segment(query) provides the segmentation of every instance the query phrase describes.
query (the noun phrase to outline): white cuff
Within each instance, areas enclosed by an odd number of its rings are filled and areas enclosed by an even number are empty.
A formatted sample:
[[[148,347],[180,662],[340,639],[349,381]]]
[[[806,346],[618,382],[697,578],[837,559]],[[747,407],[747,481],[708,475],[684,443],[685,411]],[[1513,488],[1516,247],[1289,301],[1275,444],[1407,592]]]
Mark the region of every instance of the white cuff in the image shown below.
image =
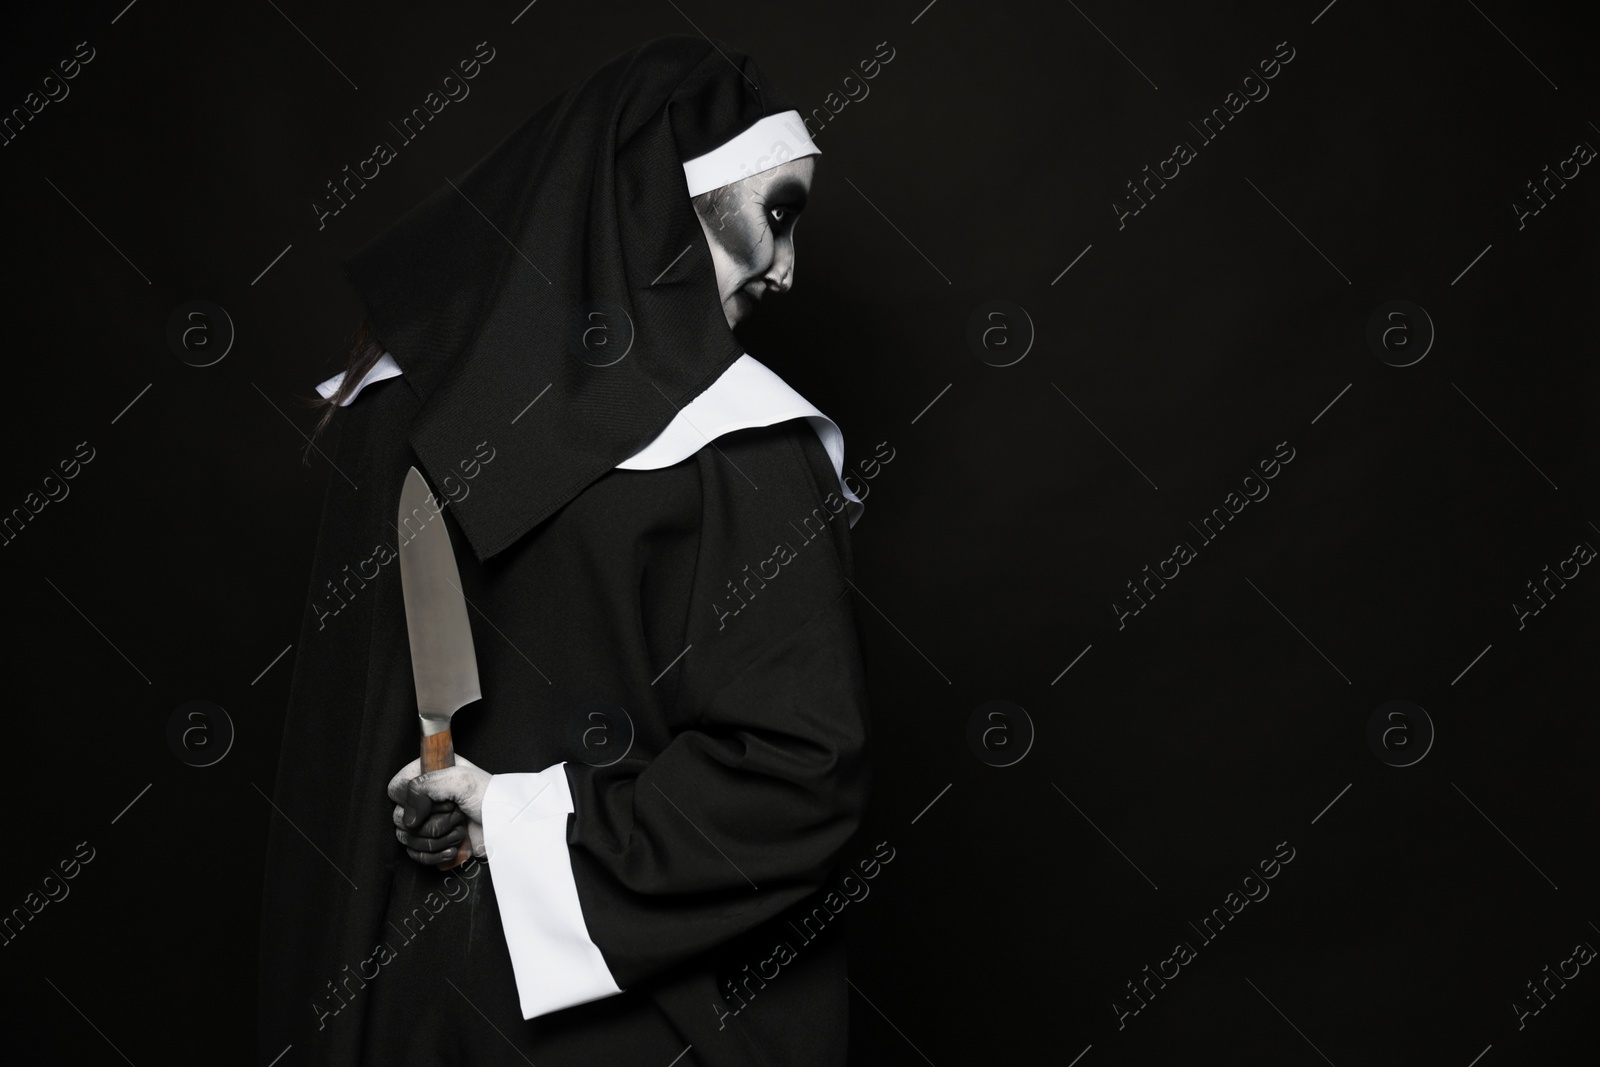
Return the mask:
[[[599,949],[589,937],[581,909],[566,839],[567,816],[574,808],[563,764],[559,763],[536,773],[493,774],[483,803],[484,840],[523,1017],[527,1019],[620,993]]]

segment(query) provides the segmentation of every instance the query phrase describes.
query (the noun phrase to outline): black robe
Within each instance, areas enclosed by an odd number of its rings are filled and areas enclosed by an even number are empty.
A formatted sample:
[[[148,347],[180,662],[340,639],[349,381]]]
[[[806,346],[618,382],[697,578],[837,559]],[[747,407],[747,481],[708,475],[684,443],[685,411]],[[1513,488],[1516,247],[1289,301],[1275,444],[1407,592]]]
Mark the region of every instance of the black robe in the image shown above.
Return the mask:
[[[492,858],[448,875],[409,860],[394,835],[385,783],[418,753],[419,731],[398,568],[395,514],[404,472],[419,461],[406,437],[425,397],[409,373],[368,387],[344,412],[326,500],[289,705],[267,855],[261,970],[261,1063],[294,1045],[283,1065],[604,1064],[768,1064],[823,1065],[845,1063],[847,1006],[842,930],[824,905],[867,799],[869,729],[852,591],[849,531],[835,473],[814,430],[802,419],[732,432],[667,469],[607,472],[504,550],[480,562],[447,504],[443,509],[468,599],[484,698],[457,713],[452,727],[458,752],[490,772],[536,771],[564,760],[575,809],[567,823],[568,850],[585,923],[622,993],[523,1021],[500,920]],[[624,759],[601,767],[580,738],[594,700],[622,707],[634,730]],[[454,489],[429,477],[437,496],[499,492],[495,428],[485,422],[481,443],[459,458]]]

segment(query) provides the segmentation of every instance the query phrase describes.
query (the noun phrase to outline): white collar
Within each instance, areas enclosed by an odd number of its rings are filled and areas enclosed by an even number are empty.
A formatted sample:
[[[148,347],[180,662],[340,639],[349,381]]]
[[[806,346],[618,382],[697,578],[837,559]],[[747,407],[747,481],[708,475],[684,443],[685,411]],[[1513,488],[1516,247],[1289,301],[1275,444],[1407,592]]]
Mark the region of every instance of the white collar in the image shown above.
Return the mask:
[[[864,509],[864,504],[845,484],[842,477],[844,455],[843,436],[838,426],[770,369],[746,353],[733,362],[713,384],[687,404],[653,440],[616,466],[620,469],[640,470],[665,468],[686,459],[715,438],[741,429],[771,425],[794,418],[805,418],[818,435],[832,463],[847,505],[849,526],[853,527]],[[402,375],[402,369],[386,351],[342,404],[347,406],[368,385]],[[343,372],[315,386],[325,400],[333,397],[345,378]]]

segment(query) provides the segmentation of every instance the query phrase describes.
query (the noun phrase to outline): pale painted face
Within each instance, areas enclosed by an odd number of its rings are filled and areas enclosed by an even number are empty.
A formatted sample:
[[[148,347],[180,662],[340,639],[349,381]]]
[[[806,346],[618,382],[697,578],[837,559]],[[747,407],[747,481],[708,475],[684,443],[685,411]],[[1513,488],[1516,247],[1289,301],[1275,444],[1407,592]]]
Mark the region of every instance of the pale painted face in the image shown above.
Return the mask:
[[[750,315],[768,292],[785,292],[792,286],[795,262],[794,227],[806,204],[815,169],[815,156],[804,156],[693,198],[693,202],[712,254],[721,302],[730,328]]]

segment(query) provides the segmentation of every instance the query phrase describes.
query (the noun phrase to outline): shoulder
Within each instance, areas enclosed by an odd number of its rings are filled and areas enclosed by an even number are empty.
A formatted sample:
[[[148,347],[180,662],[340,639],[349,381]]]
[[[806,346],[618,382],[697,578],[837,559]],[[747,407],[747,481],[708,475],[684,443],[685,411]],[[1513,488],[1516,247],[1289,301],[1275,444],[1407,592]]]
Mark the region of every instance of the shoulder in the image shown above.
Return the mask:
[[[816,472],[823,494],[837,496],[852,525],[864,506],[843,481],[844,437],[837,424],[769,368],[746,353],[730,365],[706,390],[683,407],[658,435],[617,466],[623,469],[653,469],[673,465],[695,455],[703,463],[706,448],[726,457],[729,448],[776,448],[799,460],[799,472]],[[754,432],[782,426],[781,433]]]
[[[562,510],[567,520],[599,525],[625,537],[668,526],[701,534],[703,526],[759,529],[801,520],[831,496],[833,508],[843,507],[831,462],[816,434],[803,418],[732,430],[707,441],[687,458],[668,466],[639,469],[619,467],[601,476]]]
[[[683,643],[696,649],[685,661],[685,685],[716,692],[759,662],[776,672],[809,670],[817,654],[836,666],[852,655],[848,612],[839,606],[849,591],[852,571],[849,527],[832,464],[815,430],[802,418],[725,434],[695,456],[703,488],[703,516]],[[777,677],[764,669],[762,678]]]
[[[833,598],[845,587],[850,571],[849,526],[845,503],[830,459],[815,430],[803,419],[792,419],[766,426],[748,428],[722,436],[695,456],[702,487],[701,572],[714,587],[725,584],[730,563],[734,572],[785,573],[792,608],[800,608],[802,600]],[[809,587],[806,596],[797,595],[799,586]]]
[[[843,513],[844,501],[832,462],[814,428],[803,418],[794,418],[763,426],[747,427],[721,435],[694,454],[706,509],[738,516],[741,521],[799,519],[821,505]]]

